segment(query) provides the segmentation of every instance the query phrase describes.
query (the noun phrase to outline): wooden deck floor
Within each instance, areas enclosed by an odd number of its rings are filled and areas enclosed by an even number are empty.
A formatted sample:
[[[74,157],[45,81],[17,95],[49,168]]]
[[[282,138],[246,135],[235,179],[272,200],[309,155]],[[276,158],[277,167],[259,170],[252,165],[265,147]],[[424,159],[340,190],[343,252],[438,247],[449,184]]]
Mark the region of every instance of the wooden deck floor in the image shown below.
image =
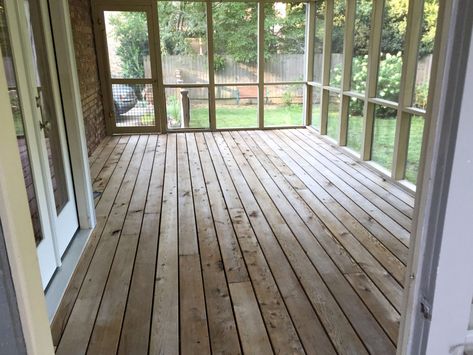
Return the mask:
[[[310,129],[176,134],[107,138],[90,158],[95,190],[103,192],[96,202],[97,226],[83,254],[52,325],[53,335],[58,354],[205,354],[209,353],[232,354],[313,354],[387,354],[394,353],[399,324],[403,280],[408,251],[409,232],[414,202],[413,197],[322,140]]]

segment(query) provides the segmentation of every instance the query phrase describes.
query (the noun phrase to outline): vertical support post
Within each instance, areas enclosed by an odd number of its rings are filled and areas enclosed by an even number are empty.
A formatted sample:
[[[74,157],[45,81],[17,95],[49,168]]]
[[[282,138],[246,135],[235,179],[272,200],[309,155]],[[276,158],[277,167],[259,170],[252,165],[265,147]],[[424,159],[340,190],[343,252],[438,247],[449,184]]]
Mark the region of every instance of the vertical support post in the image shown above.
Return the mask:
[[[189,128],[190,120],[190,100],[188,95],[189,93],[188,89],[182,89],[182,87],[180,91],[181,97],[180,103],[181,109],[181,127],[184,128]]]
[[[331,51],[331,44],[333,24],[333,18],[334,0],[326,0],[325,25],[323,52],[322,79],[322,86],[328,86],[330,82]],[[320,133],[323,135],[327,134],[328,111],[329,97],[330,93],[327,89],[322,89],[321,94],[321,106]]]
[[[154,53],[155,61],[151,55],[151,65],[153,73],[153,97],[155,97],[154,101],[155,119],[157,114],[160,114],[159,118],[159,128],[160,132],[165,133],[167,132],[167,117],[165,91],[163,80],[161,51],[158,9],[157,2],[153,1],[151,7],[151,19],[149,20],[151,29],[149,41],[151,46],[151,53]]]
[[[363,135],[363,139],[360,156],[362,160],[371,160],[371,155],[374,124],[374,103],[369,102],[369,98],[376,97],[377,78],[379,63],[379,58],[381,43],[381,35],[385,0],[380,1],[373,1],[373,5],[370,36],[370,40],[368,54],[368,63],[367,84],[365,92],[364,116]]]
[[[264,16],[264,7],[265,3],[263,1],[259,1],[258,4],[258,126],[260,129],[264,128],[264,99],[265,95],[264,80]]]
[[[306,44],[305,42],[306,55],[305,82],[313,81],[314,53],[315,24],[316,6],[314,1],[307,3],[306,16]],[[304,100],[305,105],[304,109],[305,119],[305,125],[309,127],[312,123],[312,98],[313,86],[306,84],[304,94],[305,95]]]
[[[216,117],[215,94],[214,57],[213,29],[212,8],[212,4],[211,0],[206,0],[207,22],[207,31],[208,47],[207,51],[208,55],[209,79],[209,90],[208,94],[209,102],[209,119],[210,129],[215,132],[216,128]]]
[[[351,72],[353,49],[354,26],[356,7],[356,0],[346,0],[345,23],[343,55],[342,80],[341,85],[341,97],[340,120],[339,145],[346,146],[347,142],[348,124],[348,113],[350,97],[343,94],[346,91],[350,90]]]
[[[410,1],[407,21],[405,49],[403,57],[403,62],[400,87],[399,105],[396,124],[396,128],[393,161],[392,177],[397,180],[404,178],[405,174],[408,149],[411,115],[402,111],[404,108],[412,105],[416,76],[418,48],[422,25],[424,1]]]

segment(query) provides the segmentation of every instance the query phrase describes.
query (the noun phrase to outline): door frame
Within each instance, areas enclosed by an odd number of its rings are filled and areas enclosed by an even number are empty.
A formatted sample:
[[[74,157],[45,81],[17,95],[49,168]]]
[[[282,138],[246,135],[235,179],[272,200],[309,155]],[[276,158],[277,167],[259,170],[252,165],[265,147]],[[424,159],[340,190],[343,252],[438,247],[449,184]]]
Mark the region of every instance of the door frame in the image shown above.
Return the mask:
[[[51,186],[36,185],[39,209],[42,214],[42,227],[46,235],[51,235],[53,240],[44,240],[38,247],[38,252],[42,256],[42,268],[45,279],[43,283],[44,288],[49,283],[57,267],[61,265],[65,250],[72,242],[74,237],[65,241],[58,237],[64,226],[60,224],[61,229],[57,230],[53,226],[61,219],[65,218],[72,213],[77,214],[78,229],[89,229],[95,226],[95,213],[88,161],[88,157],[77,72],[69,68],[76,68],[75,57],[70,19],[69,8],[64,6],[64,1],[55,1],[41,0],[39,5],[44,23],[43,30],[47,39],[51,39],[45,49],[51,72],[51,79],[54,98],[54,108],[58,117],[62,152],[64,163],[69,165],[66,175],[72,186],[68,186],[69,201],[67,209],[58,217],[54,203],[47,204],[45,200],[54,201],[54,193]],[[34,98],[36,94],[33,69],[28,64],[31,49],[29,43],[23,39],[29,38],[29,30],[25,25],[27,20],[24,16],[22,8],[23,3],[13,0],[6,0],[8,24],[11,28],[12,46],[16,63],[19,92],[25,117],[38,117],[38,110]],[[37,119],[25,121],[25,127],[31,138],[30,145],[46,152],[45,141]],[[42,171],[35,174],[35,181],[48,181],[50,176],[48,163],[44,161],[38,151],[34,148],[29,149],[32,161],[38,166],[42,166]],[[54,250],[55,258],[49,258],[47,250]],[[22,73],[22,68],[28,68],[27,73]],[[51,17],[59,21],[48,21]],[[69,228],[68,235],[74,232]]]
[[[4,110],[2,128],[0,132],[0,189],[0,217],[2,224],[7,252],[19,310],[22,328],[28,353],[33,354],[54,354],[54,349],[47,314],[33,230],[24,182],[20,155],[18,149],[13,117],[11,110]],[[3,65],[0,65],[0,107],[10,107],[8,88]]]
[[[54,355],[54,349],[52,341],[44,292],[42,285],[28,202],[11,110],[3,110],[3,124],[0,133],[0,213],[8,256],[24,335],[28,354]],[[95,227],[96,220],[92,184],[88,161],[88,155],[75,55],[70,18],[69,5],[67,0],[56,0],[50,2],[51,17],[55,19],[52,24],[54,44],[57,55],[56,59],[58,70],[59,82],[63,105],[76,199],[80,229],[89,231]],[[0,64],[0,107],[10,107],[10,102],[4,68]]]
[[[472,28],[473,4],[468,0],[440,0],[439,23],[434,57],[436,61],[430,84],[431,90],[422,150],[421,161],[410,245],[397,353],[402,354],[462,354],[464,345],[473,292],[471,277],[473,262],[471,255],[473,244],[471,237],[473,207],[464,201],[471,197],[471,181],[473,174],[471,162],[471,139],[473,132],[471,121],[473,86],[473,51]]]
[[[109,1],[92,1],[92,14],[94,33],[98,55],[98,59],[99,75],[104,102],[103,102],[107,134],[110,135],[128,133],[155,133],[164,132],[166,123],[165,116],[167,113],[160,108],[165,107],[164,90],[162,83],[158,78],[162,77],[161,58],[159,51],[159,29],[153,14],[157,14],[156,6],[150,3],[142,3],[138,2],[131,4],[129,2],[121,3],[113,3]],[[109,57],[104,17],[103,15],[104,11],[128,11],[145,12],[147,16],[148,32],[148,40],[152,79],[144,78],[137,80],[149,81],[148,85],[152,85],[154,101],[155,122],[155,126],[129,127],[116,127],[113,104],[112,81],[110,70]],[[125,82],[132,79],[121,79]]]

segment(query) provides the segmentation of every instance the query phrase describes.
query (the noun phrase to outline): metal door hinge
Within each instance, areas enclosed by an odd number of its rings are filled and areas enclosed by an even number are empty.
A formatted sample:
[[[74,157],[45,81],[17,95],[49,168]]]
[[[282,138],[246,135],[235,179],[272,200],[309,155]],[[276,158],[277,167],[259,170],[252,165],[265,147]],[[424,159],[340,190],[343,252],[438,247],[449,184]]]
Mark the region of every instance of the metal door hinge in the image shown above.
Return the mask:
[[[430,302],[425,298],[423,298],[420,303],[420,311],[425,319],[430,320],[432,316],[432,307]]]

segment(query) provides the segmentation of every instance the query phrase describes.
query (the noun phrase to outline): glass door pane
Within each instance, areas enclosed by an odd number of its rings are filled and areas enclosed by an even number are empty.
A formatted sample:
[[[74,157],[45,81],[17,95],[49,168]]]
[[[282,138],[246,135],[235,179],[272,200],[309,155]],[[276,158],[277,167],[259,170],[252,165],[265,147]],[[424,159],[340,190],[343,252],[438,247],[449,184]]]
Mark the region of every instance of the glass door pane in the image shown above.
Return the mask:
[[[117,127],[152,127],[156,125],[154,101],[156,97],[153,82],[153,73],[149,39],[148,15],[146,11],[104,11],[105,35],[110,81],[111,110],[113,115],[113,124]]]
[[[24,119],[17,87],[17,79],[15,73],[15,66],[13,61],[11,44],[6,22],[4,1],[0,0],[0,43],[3,56],[3,63],[6,75],[10,98],[10,102],[13,115],[14,122],[23,171],[24,180],[27,192],[29,206],[33,227],[36,245],[39,245],[44,238],[39,215],[38,202],[35,183],[33,176],[32,165],[28,147],[28,142],[26,137]]]
[[[58,119],[56,111],[47,55],[44,30],[42,24],[41,11],[39,7],[39,2],[26,0],[25,5],[26,15],[28,19],[31,46],[33,50],[34,67],[36,74],[37,103],[41,111],[42,121],[41,126],[46,139],[47,150],[51,182],[53,187],[57,215],[59,215],[69,200],[63,155],[60,138]]]

